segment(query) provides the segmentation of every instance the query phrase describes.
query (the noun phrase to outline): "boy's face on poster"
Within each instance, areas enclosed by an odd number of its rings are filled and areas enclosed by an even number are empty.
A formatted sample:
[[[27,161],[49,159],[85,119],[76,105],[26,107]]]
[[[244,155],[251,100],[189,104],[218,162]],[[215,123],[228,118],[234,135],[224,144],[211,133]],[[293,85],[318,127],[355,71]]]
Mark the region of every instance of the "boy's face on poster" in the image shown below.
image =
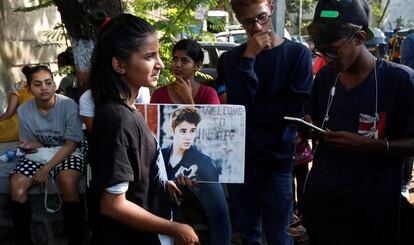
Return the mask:
[[[249,37],[250,37],[259,32],[267,32],[272,29],[271,18],[273,11],[273,5],[267,1],[263,1],[259,3],[254,3],[250,4],[241,11],[238,19],[247,33]]]
[[[164,67],[164,65],[160,58],[159,51],[160,45],[156,34],[149,34],[146,38],[141,47],[131,55],[130,62],[124,65],[124,70],[122,69],[122,77],[126,82],[132,86],[137,87],[155,87],[159,78],[160,72]]]
[[[56,87],[52,77],[49,72],[42,70],[41,70],[33,74],[32,75],[32,79],[30,83],[30,91],[33,95],[36,100],[47,101],[54,97],[55,89]]]
[[[189,149],[192,145],[196,136],[197,125],[190,123],[186,121],[183,121],[174,128],[176,129],[172,129],[173,141],[173,147],[179,147],[179,149],[184,151]]]
[[[200,67],[200,64],[196,63],[190,56],[189,57],[186,50],[176,50],[173,55],[172,62],[172,71],[175,76],[179,76],[186,80],[190,79]]]

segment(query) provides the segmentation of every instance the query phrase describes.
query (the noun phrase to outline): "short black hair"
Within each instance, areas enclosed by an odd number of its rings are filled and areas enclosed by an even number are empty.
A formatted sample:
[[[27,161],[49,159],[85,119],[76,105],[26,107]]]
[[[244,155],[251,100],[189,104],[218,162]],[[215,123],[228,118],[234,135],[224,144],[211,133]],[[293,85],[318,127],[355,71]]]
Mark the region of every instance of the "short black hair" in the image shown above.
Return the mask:
[[[190,39],[182,39],[174,45],[172,53],[174,54],[177,50],[185,50],[188,55],[195,63],[202,62],[203,62],[204,58],[204,53],[201,46],[196,40]]]
[[[69,46],[64,52],[58,54],[57,58],[58,62],[58,66],[60,67],[69,66],[75,66],[74,59],[71,46],[70,48]]]
[[[27,82],[29,80],[30,70],[32,66],[30,65],[26,65],[24,66],[23,66],[21,70],[24,75],[26,79]]]
[[[270,4],[273,2],[270,0],[231,0],[231,4],[232,8],[236,15],[236,17],[239,17],[244,8],[245,8],[252,4],[265,2],[266,1]]]

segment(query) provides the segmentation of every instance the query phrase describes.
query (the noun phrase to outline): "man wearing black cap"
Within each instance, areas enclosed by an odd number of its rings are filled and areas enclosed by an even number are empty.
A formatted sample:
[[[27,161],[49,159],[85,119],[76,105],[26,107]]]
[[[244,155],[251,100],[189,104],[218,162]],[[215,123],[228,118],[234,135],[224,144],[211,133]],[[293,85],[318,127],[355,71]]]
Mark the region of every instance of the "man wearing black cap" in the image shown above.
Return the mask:
[[[309,106],[309,114],[305,118],[328,131],[320,136],[311,171],[305,187],[303,218],[313,245],[338,245],[381,244],[394,245],[398,244],[399,226],[399,209],[402,166],[402,156],[414,154],[414,71],[400,65],[379,60],[369,53],[364,44],[365,39],[373,37],[368,25],[369,8],[365,0],[320,0],[317,4],[314,18],[308,29],[311,37],[315,44],[314,55],[323,56],[328,65],[321,69],[316,76]]]

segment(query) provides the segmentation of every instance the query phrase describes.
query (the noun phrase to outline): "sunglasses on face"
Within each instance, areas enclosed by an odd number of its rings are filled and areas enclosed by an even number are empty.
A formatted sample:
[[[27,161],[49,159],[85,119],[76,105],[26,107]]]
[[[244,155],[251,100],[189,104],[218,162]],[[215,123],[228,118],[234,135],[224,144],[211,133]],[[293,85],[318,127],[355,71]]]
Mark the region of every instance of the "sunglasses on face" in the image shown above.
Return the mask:
[[[262,13],[260,14],[254,18],[249,18],[241,20],[240,22],[243,27],[248,28],[252,27],[255,23],[257,23],[261,25],[264,25],[268,23],[272,16],[267,13]]]
[[[40,63],[36,64],[31,64],[25,65],[29,68],[32,69],[38,67],[46,67],[50,69],[50,64],[48,63]]]

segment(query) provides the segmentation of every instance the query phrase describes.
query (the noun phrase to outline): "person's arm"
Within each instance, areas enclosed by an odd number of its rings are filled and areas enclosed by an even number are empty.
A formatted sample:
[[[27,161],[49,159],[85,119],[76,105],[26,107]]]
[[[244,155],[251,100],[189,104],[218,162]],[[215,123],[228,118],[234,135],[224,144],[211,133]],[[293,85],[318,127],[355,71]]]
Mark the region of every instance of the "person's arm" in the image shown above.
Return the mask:
[[[338,148],[356,151],[366,152],[388,156],[410,156],[414,155],[414,138],[400,139],[396,140],[378,139],[374,139],[367,137],[362,136],[355,133],[348,132],[344,131],[328,131],[324,135],[323,139],[326,143],[331,144]]]
[[[283,98],[275,98],[275,100],[282,100],[283,107],[278,104],[264,104],[259,107],[255,107],[257,115],[276,115],[281,118],[284,116],[299,117],[303,117],[305,108],[308,101],[313,79],[312,64],[311,56],[309,51],[302,49],[298,55],[290,71],[279,71],[290,74],[289,80],[289,84],[284,88]],[[234,81],[228,81],[226,85],[228,93],[227,96],[229,103],[234,104],[240,104],[245,105],[247,110],[255,104],[257,89],[258,91],[259,81],[254,69],[255,63],[255,59],[240,57],[240,63],[237,72],[237,76],[234,77]],[[227,69],[231,69],[231,63],[227,63]],[[269,69],[277,69],[273,67],[269,67]]]
[[[232,54],[238,57],[228,58],[225,62],[225,70],[230,71],[237,70],[233,82],[230,78],[226,83],[226,90],[232,92],[228,94],[228,101],[233,104],[237,104],[246,105],[247,107],[255,102],[255,97],[259,84],[259,80],[255,73],[254,68],[256,56],[262,51],[271,40],[269,33],[265,32],[258,32],[253,36],[249,38],[245,49],[242,54]],[[239,67],[234,67],[234,58],[240,59]]]
[[[344,131],[330,131],[329,128],[325,134],[324,132],[322,139],[327,143],[333,145],[338,148],[343,149],[354,151],[364,152],[382,155],[385,156],[409,156],[414,155],[414,138],[400,139],[396,140],[380,139],[374,139],[367,137],[362,136],[355,133],[348,132]],[[314,139],[319,138],[320,134],[312,130],[308,130],[314,132],[305,132],[301,135],[307,138],[311,138],[313,140],[313,144],[315,144]],[[305,121],[312,123],[312,118],[308,113],[304,118]]]
[[[173,237],[176,245],[184,244],[188,245],[199,244],[197,236],[193,229],[188,225],[175,222],[161,218],[151,213],[139,206],[127,200],[124,193],[120,194],[112,194],[106,191],[102,191],[100,202],[101,206],[101,213],[106,216],[123,224],[141,231],[153,233],[164,234]]]
[[[12,94],[9,95],[7,107],[6,111],[2,114],[0,116],[0,121],[2,121],[8,119],[15,113],[18,106],[18,97],[17,95],[12,93]]]
[[[75,151],[77,146],[75,142],[70,140],[66,139],[63,146],[62,147],[48,162],[33,175],[32,180],[33,184],[43,185],[47,182],[48,176],[48,174],[53,168],[66,159]]]
[[[92,97],[91,91],[87,89],[81,96],[79,100],[79,114],[83,123],[85,124],[87,129],[89,133],[91,132],[94,115],[95,106]]]
[[[85,125],[88,132],[91,133],[93,121],[94,118],[92,117],[81,116],[81,119],[82,121]]]
[[[301,51],[300,55],[297,59],[293,68],[291,72],[291,81],[288,87],[284,102],[284,106],[281,108],[283,116],[297,117],[300,118],[304,116],[305,112],[312,88],[313,82],[312,60],[310,52],[306,49]]]
[[[19,124],[19,137],[20,143],[18,147],[25,151],[27,153],[37,149],[38,148],[43,146],[43,144],[37,140],[35,136],[33,134],[29,124],[26,120],[27,113],[25,113],[25,109],[21,108],[20,106],[18,110]],[[22,109],[23,111],[20,110]]]

